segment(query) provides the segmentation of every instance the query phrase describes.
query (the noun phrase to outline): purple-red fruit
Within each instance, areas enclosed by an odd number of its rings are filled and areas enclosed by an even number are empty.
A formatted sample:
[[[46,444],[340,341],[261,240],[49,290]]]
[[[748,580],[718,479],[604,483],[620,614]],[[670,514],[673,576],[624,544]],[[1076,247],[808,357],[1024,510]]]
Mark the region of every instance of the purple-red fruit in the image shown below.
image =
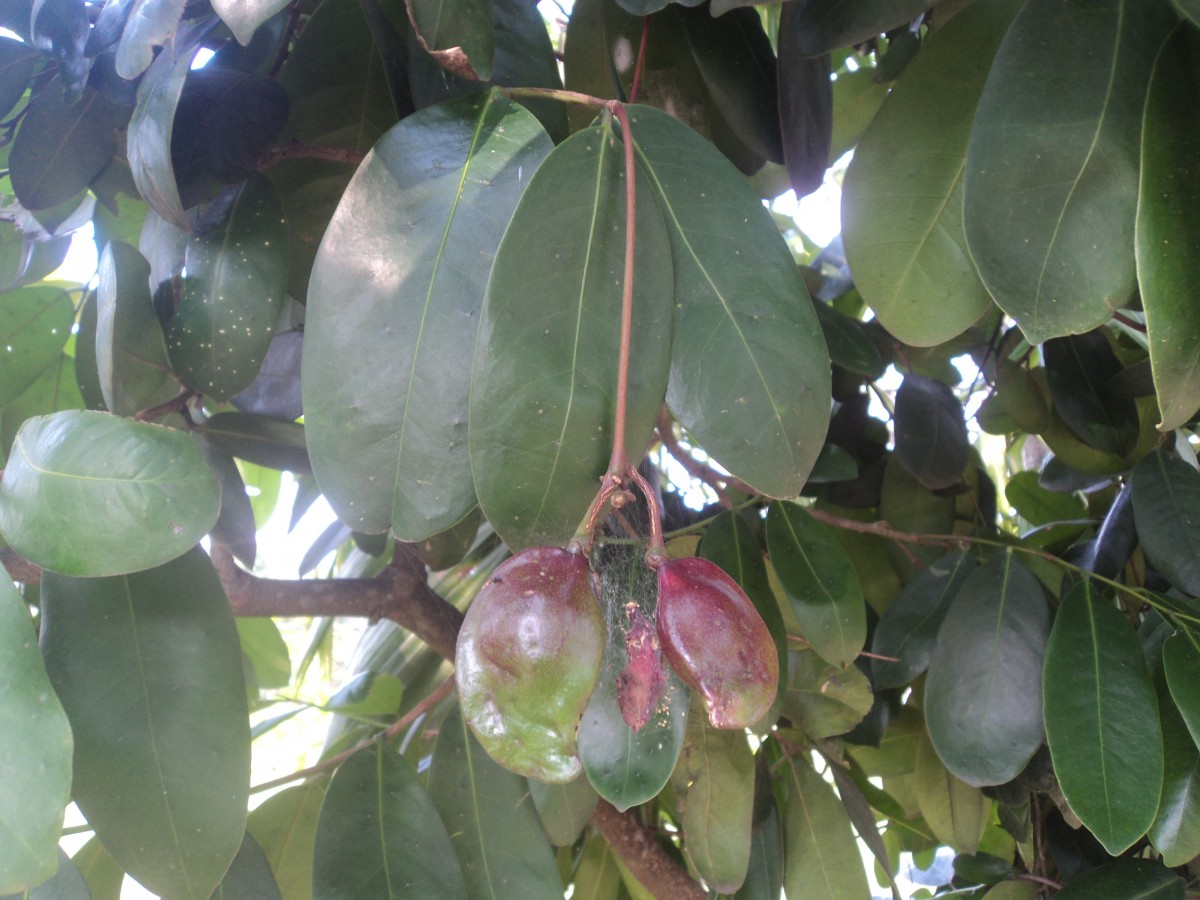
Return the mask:
[[[701,695],[713,727],[734,729],[752,726],[768,712],[777,694],[778,660],[772,637],[747,595],[721,568],[698,557],[668,560],[658,568],[657,630],[662,649],[673,669],[691,689]]]
[[[665,684],[659,641],[654,627],[635,602],[630,602],[624,607],[631,626],[625,636],[627,663],[617,679],[617,695],[622,717],[628,726],[636,732],[646,725],[655,712]]]
[[[517,554],[500,565],[474,598],[460,630],[456,651],[456,679],[464,716],[483,747],[498,763],[515,772],[554,784],[570,781],[582,770],[575,746],[578,723],[599,676],[605,637],[603,615],[592,587],[586,558],[580,553],[552,547],[534,547]]]

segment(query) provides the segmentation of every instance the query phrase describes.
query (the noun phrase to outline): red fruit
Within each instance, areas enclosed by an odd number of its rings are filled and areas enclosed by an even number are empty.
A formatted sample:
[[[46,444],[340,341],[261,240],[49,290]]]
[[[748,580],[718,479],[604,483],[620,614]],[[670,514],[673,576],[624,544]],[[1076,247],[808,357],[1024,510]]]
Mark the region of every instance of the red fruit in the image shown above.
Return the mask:
[[[502,563],[476,595],[465,616],[456,647],[456,679],[465,718],[486,751],[503,766],[517,773],[554,783],[570,781],[582,771],[576,748],[577,725],[599,676],[605,637],[603,615],[591,586],[587,562],[582,554],[554,547],[532,547]]]
[[[662,668],[660,645],[654,627],[644,615],[636,603],[626,603],[626,614],[630,621],[630,628],[625,637],[627,665],[617,678],[618,703],[624,720],[633,731],[638,731],[647,724],[656,709],[665,684],[665,678]]]
[[[658,570],[657,630],[662,649],[673,669],[693,691],[700,693],[714,727],[731,729],[750,727],[768,712],[777,694],[778,660],[773,639],[752,603],[738,585],[717,565],[697,557],[668,560]]]

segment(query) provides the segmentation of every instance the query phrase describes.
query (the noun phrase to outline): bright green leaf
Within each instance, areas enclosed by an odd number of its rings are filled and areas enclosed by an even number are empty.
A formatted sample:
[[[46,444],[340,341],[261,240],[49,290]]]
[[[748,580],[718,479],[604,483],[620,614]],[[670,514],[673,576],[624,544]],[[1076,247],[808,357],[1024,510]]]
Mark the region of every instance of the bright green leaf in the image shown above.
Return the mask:
[[[326,782],[318,780],[292,787],[270,797],[249,814],[246,830],[257,840],[273,870],[283,900],[311,900],[313,855],[318,818],[326,790]]]
[[[0,406],[6,405],[24,392],[58,359],[71,332],[74,310],[70,296],[60,288],[45,284],[23,288],[0,296]]]
[[[858,845],[847,815],[832,789],[804,759],[787,758],[782,773],[786,784],[786,803],[784,809],[785,859],[785,888],[787,896],[816,900],[865,900],[870,894]]]
[[[988,819],[991,802],[980,790],[963,782],[946,769],[928,739],[922,736],[917,746],[914,789],[921,815],[938,840],[962,853],[975,853]]]
[[[830,664],[809,649],[789,654],[789,683],[783,699],[783,712],[796,728],[813,738],[825,738],[846,733],[859,724],[870,711],[874,700],[870,683],[859,667],[851,665],[843,669]]]

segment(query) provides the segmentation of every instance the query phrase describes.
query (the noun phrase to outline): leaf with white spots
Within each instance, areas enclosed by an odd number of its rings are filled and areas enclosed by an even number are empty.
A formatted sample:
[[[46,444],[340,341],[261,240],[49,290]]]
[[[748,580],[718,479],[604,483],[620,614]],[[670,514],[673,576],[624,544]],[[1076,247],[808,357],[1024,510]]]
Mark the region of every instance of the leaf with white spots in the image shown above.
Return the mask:
[[[254,380],[265,356],[285,299],[289,251],[287,225],[281,201],[272,183],[256,175],[244,183],[227,189],[209,207],[195,237],[188,241],[179,306],[169,325],[167,349],[172,364],[186,385],[214,399],[223,400],[244,389]]]

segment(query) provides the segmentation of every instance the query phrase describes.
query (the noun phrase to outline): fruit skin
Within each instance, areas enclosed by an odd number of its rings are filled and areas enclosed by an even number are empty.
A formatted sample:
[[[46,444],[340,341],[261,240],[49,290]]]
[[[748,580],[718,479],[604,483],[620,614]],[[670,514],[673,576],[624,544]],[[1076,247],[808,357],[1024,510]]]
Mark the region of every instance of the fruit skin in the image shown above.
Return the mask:
[[[576,750],[576,728],[598,679],[603,655],[605,632],[603,614],[592,587],[586,558],[580,553],[553,547],[533,547],[502,562],[476,596],[466,614],[456,648],[456,678],[464,716],[484,749],[500,764],[517,773],[551,783],[563,783],[574,779],[582,769]]]
[[[768,713],[777,693],[778,659],[771,635],[747,595],[721,568],[706,560],[692,557],[665,561],[658,569],[657,631],[662,650],[671,666],[689,687],[701,695],[713,727],[733,729],[750,727]]]
[[[617,678],[618,704],[625,722],[634,731],[640,731],[650,720],[656,710],[666,682],[662,666],[659,640],[654,627],[641,611],[636,603],[630,602],[625,605],[626,615],[630,622],[630,628],[625,637],[627,665]]]

